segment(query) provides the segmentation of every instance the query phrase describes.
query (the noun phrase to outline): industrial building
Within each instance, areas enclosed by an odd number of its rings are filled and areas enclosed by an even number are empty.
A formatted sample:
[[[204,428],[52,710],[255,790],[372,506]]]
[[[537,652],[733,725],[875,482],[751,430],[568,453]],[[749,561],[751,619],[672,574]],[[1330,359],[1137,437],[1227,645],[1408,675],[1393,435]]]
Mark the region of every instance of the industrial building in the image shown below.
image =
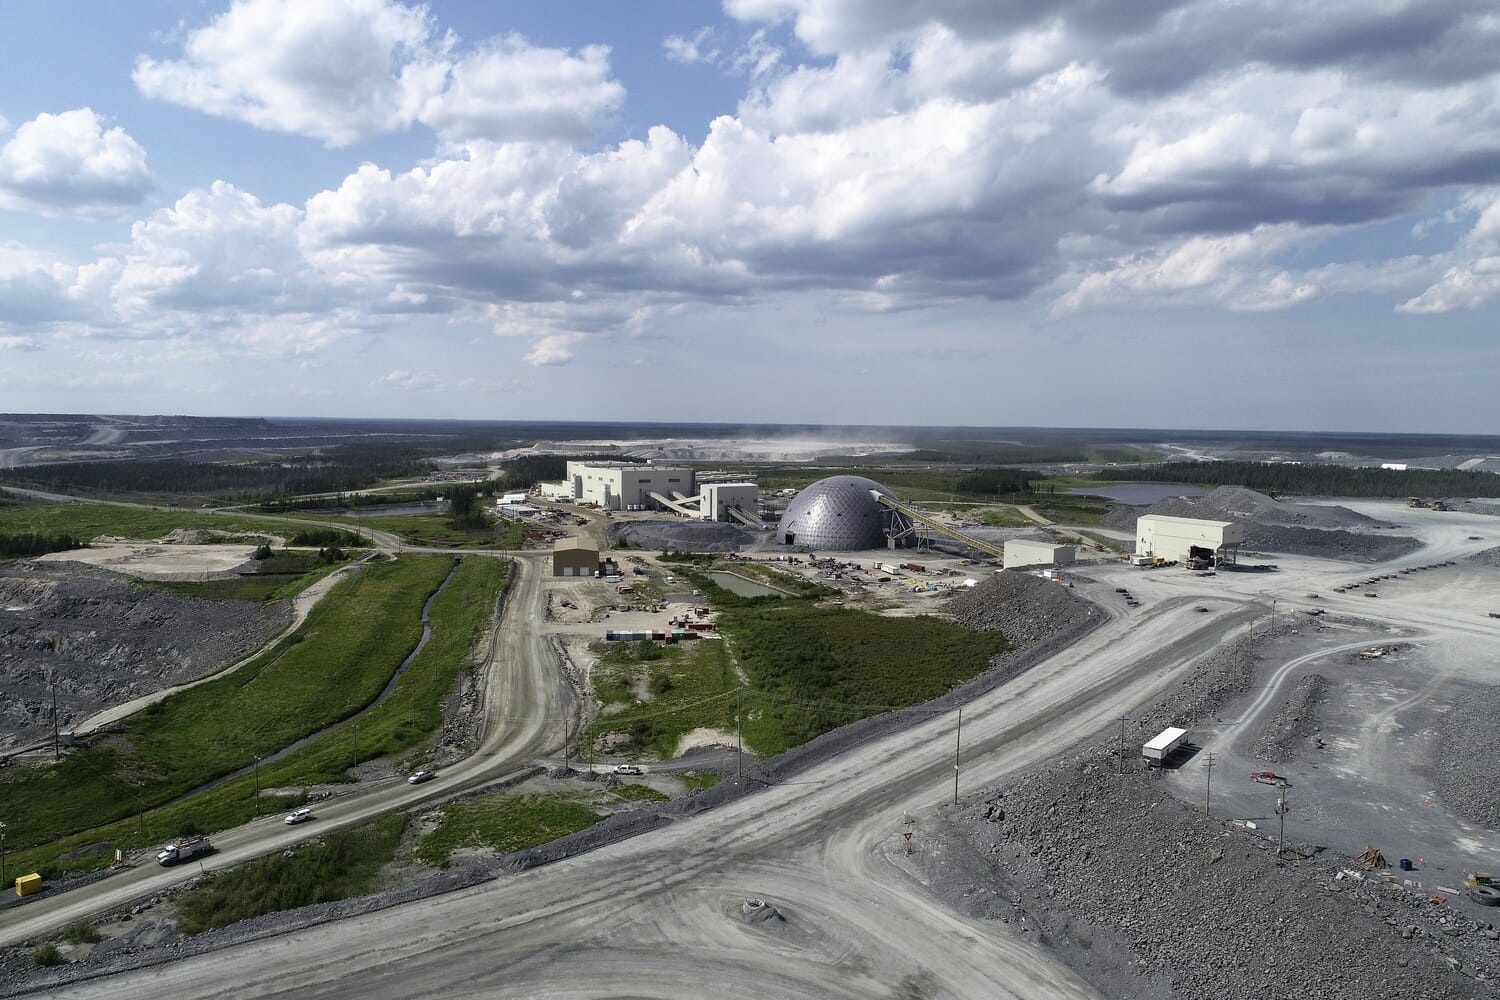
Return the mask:
[[[599,570],[600,556],[598,549],[585,538],[572,537],[559,539],[554,543],[553,560],[553,575],[560,577],[592,577]]]
[[[819,480],[801,491],[788,505],[779,523],[776,536],[783,544],[807,546],[815,550],[852,551],[884,547],[893,536],[909,529],[899,513],[877,501],[874,494],[895,498],[884,486],[863,477],[845,475]]]
[[[672,499],[692,496],[696,493],[694,469],[684,467],[649,465],[634,463],[569,461],[566,466],[566,480],[562,483],[542,483],[539,488],[545,498],[591,504],[608,511],[663,509],[667,506],[653,498],[653,493]]]
[[[1214,565],[1220,562],[1234,563],[1239,546],[1243,543],[1243,529],[1233,522],[1215,521],[1152,514],[1140,516],[1137,521],[1135,553],[1137,560],[1147,559],[1181,563]]]
[[[718,477],[699,486],[693,468],[620,462],[571,462],[567,463],[567,479],[560,483],[541,483],[538,488],[544,498],[556,501],[576,501],[612,511],[659,510],[670,511],[690,517],[719,521],[738,520],[759,527],[758,511],[759,493],[756,483],[741,480],[725,481]]]
[[[1007,570],[1037,566],[1050,567],[1073,563],[1076,559],[1076,550],[1073,546],[1056,544],[1048,542],[1018,539],[1005,540],[1003,551],[1004,566]]]

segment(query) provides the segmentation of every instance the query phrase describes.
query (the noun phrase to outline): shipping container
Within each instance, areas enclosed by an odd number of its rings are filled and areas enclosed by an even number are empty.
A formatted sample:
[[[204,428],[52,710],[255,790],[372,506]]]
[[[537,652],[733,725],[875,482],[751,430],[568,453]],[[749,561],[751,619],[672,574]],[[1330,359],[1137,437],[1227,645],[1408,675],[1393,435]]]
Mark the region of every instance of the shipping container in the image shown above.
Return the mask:
[[[43,886],[42,876],[38,873],[33,873],[16,878],[15,882],[16,894],[22,897],[31,895],[40,892]]]

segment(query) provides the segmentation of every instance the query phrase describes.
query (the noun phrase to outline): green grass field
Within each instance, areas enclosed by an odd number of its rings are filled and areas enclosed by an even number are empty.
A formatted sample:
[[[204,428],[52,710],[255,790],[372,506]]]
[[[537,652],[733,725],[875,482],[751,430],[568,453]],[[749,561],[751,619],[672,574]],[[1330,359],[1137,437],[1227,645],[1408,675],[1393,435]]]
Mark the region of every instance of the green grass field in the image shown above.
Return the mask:
[[[128,719],[125,732],[67,756],[61,764],[16,768],[0,786],[0,814],[9,817],[11,846],[48,845],[37,853],[37,864],[55,863],[57,853],[101,840],[135,845],[193,830],[211,830],[245,820],[256,810],[254,789],[341,777],[338,764],[416,745],[439,724],[438,701],[447,693],[506,571],[489,559],[466,560],[433,608],[435,636],[398,685],[396,695],[358,721],[328,734],[284,759],[171,806],[163,803],[364,708],[374,699],[420,636],[420,607],[454,565],[448,556],[427,556],[373,564],[337,585],[302,628],[234,673],[175,695]],[[293,796],[264,805],[273,810],[297,799]],[[75,868],[95,864],[84,858]]]
[[[492,793],[442,806],[440,826],[420,839],[414,853],[418,859],[435,867],[448,867],[453,852],[462,848],[486,848],[502,853],[524,850],[586,828],[599,821],[603,816],[565,794],[531,795]]]
[[[674,755],[681,737],[697,727],[717,728],[732,732],[735,726],[736,689],[741,685],[723,640],[699,640],[675,645],[648,643],[614,643],[593,669],[595,695],[610,711],[599,715],[585,733],[581,745],[588,747],[598,735],[611,732],[629,732],[634,750],[651,752],[663,760]],[[740,697],[745,708],[763,711],[768,708],[751,690]],[[637,693],[650,693],[650,699],[637,699]]]
[[[254,917],[362,895],[376,889],[381,869],[393,859],[406,825],[407,816],[400,812],[359,828],[331,833],[318,842],[299,846],[290,858],[277,854],[216,875],[179,898],[176,904],[180,929],[189,936]]]
[[[965,516],[986,525],[994,527],[1028,527],[1036,523],[1021,513],[1013,506],[989,506],[991,507],[974,508],[965,512]]]
[[[518,549],[522,547],[525,529],[521,523],[504,520],[484,528],[475,528],[458,525],[447,514],[413,514],[354,518],[321,516],[316,520],[347,525],[352,529],[362,527],[395,534],[406,544],[424,547]],[[310,515],[293,515],[299,517],[310,517]]]
[[[166,511],[90,503],[21,503],[0,505],[0,533],[72,534],[88,539],[103,535],[140,539],[156,539],[177,528],[199,528],[248,533],[274,533],[279,529],[275,522],[224,515],[216,515],[185,511]]]
[[[770,702],[763,714],[746,713],[745,742],[762,754],[776,753],[865,716],[926,701],[979,674],[1008,643],[999,633],[972,631],[933,616],[886,617],[859,610],[817,607],[806,603],[776,602],[723,609],[719,626],[731,641],[734,653],[758,695]]]

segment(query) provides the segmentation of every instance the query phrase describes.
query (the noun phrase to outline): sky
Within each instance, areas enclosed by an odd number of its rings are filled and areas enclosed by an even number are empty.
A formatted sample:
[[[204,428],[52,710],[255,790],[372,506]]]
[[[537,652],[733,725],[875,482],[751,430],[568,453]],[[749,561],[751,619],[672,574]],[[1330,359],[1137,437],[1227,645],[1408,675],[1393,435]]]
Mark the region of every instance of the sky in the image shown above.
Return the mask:
[[[6,0],[0,21],[0,411],[312,416],[1500,432],[1500,11],[1491,0],[684,0],[400,3],[395,0]]]

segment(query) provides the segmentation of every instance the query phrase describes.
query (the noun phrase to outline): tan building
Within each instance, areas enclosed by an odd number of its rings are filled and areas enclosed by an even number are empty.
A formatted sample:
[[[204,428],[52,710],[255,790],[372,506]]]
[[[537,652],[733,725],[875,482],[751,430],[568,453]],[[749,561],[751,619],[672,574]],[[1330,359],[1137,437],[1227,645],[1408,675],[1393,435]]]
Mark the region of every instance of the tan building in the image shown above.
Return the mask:
[[[1073,546],[1037,541],[1017,539],[1011,539],[1004,542],[1004,568],[1011,569],[1040,566],[1045,567],[1056,566],[1073,563],[1076,558],[1076,550]]]
[[[560,577],[592,577],[599,568],[600,560],[599,551],[585,538],[561,538],[554,543],[553,564],[553,575]]]

